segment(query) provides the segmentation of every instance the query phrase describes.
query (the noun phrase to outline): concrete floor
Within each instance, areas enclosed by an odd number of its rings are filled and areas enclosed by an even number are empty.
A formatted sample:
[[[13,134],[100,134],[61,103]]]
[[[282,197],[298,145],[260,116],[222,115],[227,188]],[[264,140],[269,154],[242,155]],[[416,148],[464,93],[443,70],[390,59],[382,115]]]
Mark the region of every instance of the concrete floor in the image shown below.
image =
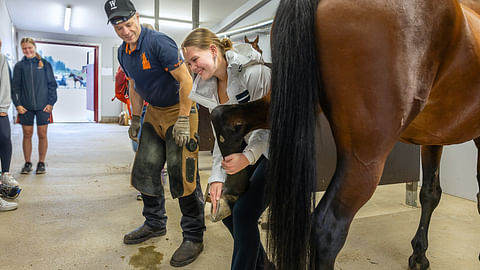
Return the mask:
[[[23,161],[21,146],[21,129],[19,125],[12,127],[14,151],[11,169],[24,190],[18,199],[19,207],[16,211],[0,213],[0,269],[145,269],[173,269],[169,264],[170,257],[181,242],[179,207],[176,201],[172,200],[168,192],[166,205],[169,218],[166,237],[153,238],[140,245],[126,245],[122,243],[123,235],[144,222],[141,213],[142,203],[135,200],[136,192],[129,184],[129,173],[133,155],[125,126],[102,124],[54,124],[49,127],[49,152],[47,158],[47,174],[39,176],[34,174],[25,176],[19,174]],[[360,212],[353,223],[346,243],[337,260],[336,269],[389,269],[407,269],[408,258],[411,253],[410,241],[416,230],[420,214],[420,209],[404,206],[405,188],[404,184],[379,187],[374,196]],[[431,269],[480,269],[478,254],[480,250],[480,218],[476,209],[476,203],[444,194],[441,202],[432,219],[428,256],[431,262]],[[233,241],[222,223],[212,223],[207,219],[207,230],[205,234],[205,250],[195,262],[182,269],[229,269]],[[202,186],[207,180],[211,161],[207,153],[201,153],[200,163]],[[37,155],[34,150],[33,163],[37,163]]]

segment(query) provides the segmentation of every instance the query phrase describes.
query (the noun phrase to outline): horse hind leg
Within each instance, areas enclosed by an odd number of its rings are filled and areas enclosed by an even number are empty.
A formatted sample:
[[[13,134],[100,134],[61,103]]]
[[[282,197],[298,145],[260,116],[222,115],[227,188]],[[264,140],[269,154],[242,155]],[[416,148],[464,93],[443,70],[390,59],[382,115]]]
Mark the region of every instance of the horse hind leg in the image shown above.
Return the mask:
[[[344,245],[352,221],[355,215],[358,211],[372,196],[377,186],[383,165],[379,165],[386,160],[377,159],[375,167],[365,167],[365,164],[351,157],[349,158],[342,158],[339,162],[334,176],[320,202],[315,209],[311,240],[312,254],[315,254],[310,263],[313,269],[322,270],[333,270],[336,258],[338,254]]]
[[[477,172],[476,176],[478,184],[479,190],[479,191],[477,194],[477,209],[480,215],[480,137],[474,139],[474,142],[477,148]],[[479,259],[480,261],[480,257],[479,255]]]
[[[439,180],[439,168],[443,146],[437,146],[422,146],[421,150],[423,178],[420,194],[421,210],[421,217],[417,231],[411,242],[413,253],[409,259],[409,265],[410,269],[417,269],[424,270],[428,269],[430,263],[425,254],[428,247],[428,231],[432,214],[434,210],[438,205],[441,198],[442,191]]]

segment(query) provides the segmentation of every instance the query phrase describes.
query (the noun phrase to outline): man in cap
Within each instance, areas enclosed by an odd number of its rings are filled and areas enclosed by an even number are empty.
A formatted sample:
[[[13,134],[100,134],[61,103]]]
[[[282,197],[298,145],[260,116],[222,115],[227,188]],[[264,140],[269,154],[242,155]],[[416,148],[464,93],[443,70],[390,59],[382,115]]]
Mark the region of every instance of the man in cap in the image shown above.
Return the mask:
[[[170,260],[172,266],[180,267],[193,262],[203,250],[204,214],[204,205],[198,171],[198,115],[196,105],[188,97],[192,87],[192,79],[175,42],[165,34],[141,27],[135,7],[130,0],[108,0],[105,4],[105,12],[116,33],[124,42],[118,50],[118,59],[121,66],[130,82],[130,95],[132,106],[132,121],[128,132],[130,137],[139,143],[131,175],[132,185],[142,193],[143,205],[144,224],[124,236],[124,244],[138,244],[150,238],[165,235],[166,231],[165,195],[161,180],[161,171],[166,161],[168,165],[170,191],[173,198],[178,198],[182,215],[181,222],[183,241]],[[141,136],[138,141],[138,131],[140,127],[140,116],[144,101],[149,103],[142,128]]]

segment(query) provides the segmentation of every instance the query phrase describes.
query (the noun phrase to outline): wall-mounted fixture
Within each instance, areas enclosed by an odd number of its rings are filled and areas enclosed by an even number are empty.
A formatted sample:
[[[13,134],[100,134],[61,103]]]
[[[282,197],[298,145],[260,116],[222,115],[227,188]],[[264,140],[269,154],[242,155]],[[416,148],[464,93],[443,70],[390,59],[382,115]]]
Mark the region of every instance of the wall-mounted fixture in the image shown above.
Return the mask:
[[[69,30],[71,19],[71,14],[72,10],[71,6],[67,6],[65,10],[64,26],[64,30],[67,31]]]

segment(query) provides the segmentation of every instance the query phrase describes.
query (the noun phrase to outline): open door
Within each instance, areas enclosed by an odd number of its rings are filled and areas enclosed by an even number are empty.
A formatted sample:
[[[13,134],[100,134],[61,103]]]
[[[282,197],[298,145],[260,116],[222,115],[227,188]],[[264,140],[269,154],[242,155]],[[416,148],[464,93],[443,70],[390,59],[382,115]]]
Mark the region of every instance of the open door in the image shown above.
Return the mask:
[[[53,118],[54,122],[96,122],[98,118],[98,75],[96,74],[98,70],[98,46],[72,44],[51,42],[37,41],[37,50],[41,56],[47,60],[52,66],[58,87],[57,92],[58,99],[53,110]]]

